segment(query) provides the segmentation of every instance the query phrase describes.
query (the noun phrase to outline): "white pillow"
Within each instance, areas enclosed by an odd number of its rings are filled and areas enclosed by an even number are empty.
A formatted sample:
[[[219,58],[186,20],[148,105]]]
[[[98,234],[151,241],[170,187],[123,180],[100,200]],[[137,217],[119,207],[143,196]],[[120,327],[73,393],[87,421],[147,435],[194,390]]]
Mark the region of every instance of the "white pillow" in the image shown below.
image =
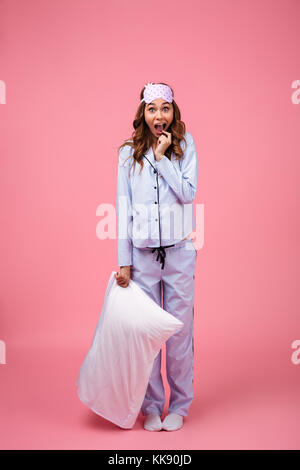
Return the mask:
[[[77,380],[79,399],[94,412],[122,428],[129,429],[133,427],[139,413],[146,391],[154,360],[165,342],[178,330],[182,327],[183,323],[167,312],[157,304],[131,279],[128,286],[124,288],[118,285],[113,271],[107,284],[103,307],[95,331],[91,346],[81,366]]]

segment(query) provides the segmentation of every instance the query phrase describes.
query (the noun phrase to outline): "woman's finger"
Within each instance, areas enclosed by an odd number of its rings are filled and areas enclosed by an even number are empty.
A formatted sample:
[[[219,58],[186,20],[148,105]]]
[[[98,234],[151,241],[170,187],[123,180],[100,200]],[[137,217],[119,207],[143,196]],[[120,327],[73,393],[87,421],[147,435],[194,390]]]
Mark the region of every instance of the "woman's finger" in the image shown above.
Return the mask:
[[[168,138],[171,136],[171,133],[166,131],[162,131],[162,134]]]

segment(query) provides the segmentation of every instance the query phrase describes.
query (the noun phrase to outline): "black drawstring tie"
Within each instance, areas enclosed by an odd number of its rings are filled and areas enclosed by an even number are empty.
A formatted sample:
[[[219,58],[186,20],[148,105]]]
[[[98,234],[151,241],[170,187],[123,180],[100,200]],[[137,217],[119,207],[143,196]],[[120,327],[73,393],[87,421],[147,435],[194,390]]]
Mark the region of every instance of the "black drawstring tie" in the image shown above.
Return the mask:
[[[163,246],[157,247],[152,249],[152,253],[154,253],[157,249],[157,256],[156,261],[158,261],[162,264],[162,268],[160,269],[164,269],[165,259],[166,255],[165,248],[171,247],[176,245],[174,243],[173,245]]]

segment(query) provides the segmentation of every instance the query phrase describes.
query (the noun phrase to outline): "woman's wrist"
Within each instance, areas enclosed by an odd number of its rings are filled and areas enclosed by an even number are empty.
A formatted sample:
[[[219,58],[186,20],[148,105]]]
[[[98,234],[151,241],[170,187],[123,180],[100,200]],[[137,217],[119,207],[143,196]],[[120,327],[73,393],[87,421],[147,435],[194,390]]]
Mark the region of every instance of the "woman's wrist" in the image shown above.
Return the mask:
[[[164,154],[154,153],[155,159],[157,161],[159,161],[163,158]]]

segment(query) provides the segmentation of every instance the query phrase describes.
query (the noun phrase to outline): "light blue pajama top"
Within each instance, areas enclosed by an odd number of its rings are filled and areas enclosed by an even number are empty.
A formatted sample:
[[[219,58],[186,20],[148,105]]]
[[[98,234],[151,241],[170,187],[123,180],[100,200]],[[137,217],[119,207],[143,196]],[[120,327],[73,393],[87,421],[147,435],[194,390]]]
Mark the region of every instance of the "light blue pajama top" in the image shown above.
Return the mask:
[[[176,156],[173,152],[170,160],[164,155],[160,161],[156,161],[151,146],[143,156],[144,166],[140,174],[140,166],[137,162],[135,167],[131,168],[133,160],[132,156],[134,149],[128,145],[121,148],[119,154],[117,185],[117,199],[116,203],[117,215],[118,247],[118,266],[132,266],[132,254],[133,246],[140,248],[165,246],[178,243],[194,230],[195,226],[194,201],[197,189],[198,161],[195,144],[191,134],[186,131],[185,138],[188,145],[181,160],[176,160]],[[185,143],[182,139],[180,145],[183,151]]]

